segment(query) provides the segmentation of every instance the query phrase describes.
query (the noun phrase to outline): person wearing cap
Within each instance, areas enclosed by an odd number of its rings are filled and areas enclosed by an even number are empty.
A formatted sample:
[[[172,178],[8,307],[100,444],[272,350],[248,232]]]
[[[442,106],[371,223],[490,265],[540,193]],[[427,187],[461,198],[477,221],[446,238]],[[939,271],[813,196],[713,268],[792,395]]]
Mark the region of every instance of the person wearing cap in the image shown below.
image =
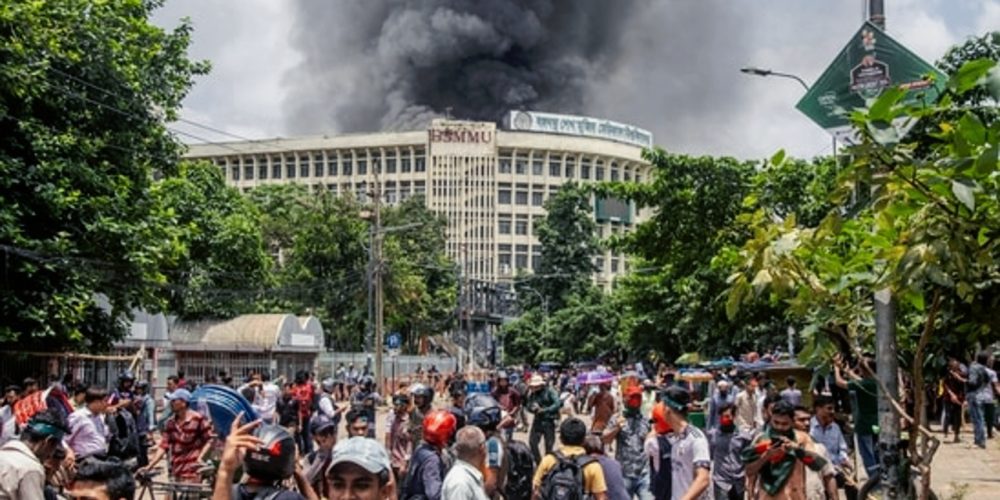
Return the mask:
[[[728,380],[723,379],[718,381],[712,394],[709,406],[709,412],[707,424],[708,429],[717,428],[720,424],[720,409],[727,406],[734,407],[736,399],[736,394]]]
[[[536,463],[540,462],[542,455],[538,450],[539,441],[544,438],[545,451],[546,455],[552,452],[555,440],[556,423],[559,419],[562,403],[556,391],[547,384],[540,374],[533,374],[530,379],[528,385],[528,394],[525,405],[526,409],[534,415],[529,434],[529,447]]]
[[[161,461],[169,450],[170,454],[169,474],[174,481],[198,483],[200,481],[199,464],[200,458],[208,449],[211,444],[212,435],[209,421],[205,417],[189,408],[192,393],[186,389],[177,388],[170,396],[171,417],[167,422],[157,450],[147,466],[140,469],[141,472],[149,472]]]
[[[665,417],[673,431],[667,437],[671,447],[671,463],[672,469],[671,482],[672,498],[688,500],[700,499],[704,500],[712,497],[710,471],[712,462],[707,438],[701,430],[688,423],[688,412],[691,400],[690,393],[682,387],[672,386],[662,393],[661,399],[665,405]]]
[[[623,410],[621,414],[611,420],[612,424],[604,430],[602,437],[603,443],[610,443],[615,442],[615,457],[622,467],[622,473],[629,499],[635,497],[641,500],[651,500],[649,463],[646,459],[645,450],[645,440],[651,429],[648,418],[641,413],[642,397],[642,388],[634,384],[625,390],[623,401]]]
[[[442,486],[442,500],[490,500],[485,491],[484,477],[481,471],[485,468],[486,454],[486,438],[482,430],[475,426],[467,426],[458,430],[453,450],[456,458],[455,462],[445,477]]]
[[[21,432],[20,439],[9,441],[0,447],[0,500],[43,500],[46,474],[44,463],[62,447],[62,439],[69,431],[54,412],[46,411],[32,417]]]
[[[389,457],[385,449],[376,440],[364,437],[354,437],[338,443],[334,448],[330,466],[326,472],[329,500],[390,500],[396,498],[396,483],[392,477]]]
[[[314,417],[310,423],[312,436],[317,446],[313,451],[305,456],[305,469],[304,474],[307,480],[318,493],[322,494],[325,490],[323,483],[324,474],[330,463],[333,449],[337,441],[337,421],[326,419],[318,419]]]

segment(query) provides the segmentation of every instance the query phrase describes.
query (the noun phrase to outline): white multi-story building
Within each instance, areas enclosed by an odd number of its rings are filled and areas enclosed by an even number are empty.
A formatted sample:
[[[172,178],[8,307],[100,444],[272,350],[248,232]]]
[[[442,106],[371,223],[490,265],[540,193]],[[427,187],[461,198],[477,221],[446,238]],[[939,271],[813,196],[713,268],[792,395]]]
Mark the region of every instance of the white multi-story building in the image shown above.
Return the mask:
[[[520,271],[538,270],[542,252],[534,230],[544,215],[543,202],[566,182],[641,181],[649,180],[649,164],[641,158],[642,149],[653,145],[649,131],[602,119],[521,111],[511,112],[505,128],[498,129],[494,123],[447,120],[434,120],[427,130],[234,142],[191,145],[187,158],[209,160],[222,169],[226,181],[245,192],[268,183],[298,182],[367,201],[377,182],[385,202],[391,204],[415,195],[424,195],[428,208],[448,217],[448,252],[462,267],[466,277],[494,282],[510,280]],[[614,200],[593,200],[601,237],[630,230],[640,218],[631,206]],[[595,260],[599,270],[595,280],[608,286],[614,277],[628,271],[623,255],[607,251]]]

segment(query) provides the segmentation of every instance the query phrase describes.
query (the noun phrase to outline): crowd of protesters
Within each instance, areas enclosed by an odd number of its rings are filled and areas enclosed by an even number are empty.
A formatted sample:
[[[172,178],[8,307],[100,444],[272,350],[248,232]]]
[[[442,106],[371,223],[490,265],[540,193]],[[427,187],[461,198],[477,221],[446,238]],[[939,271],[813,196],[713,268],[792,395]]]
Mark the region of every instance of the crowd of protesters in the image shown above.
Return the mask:
[[[31,379],[6,387],[0,414],[0,499],[134,498],[137,477],[204,485],[204,498],[312,499],[585,499],[818,499],[857,498],[860,477],[877,476],[877,387],[870,358],[847,363],[837,356],[829,373],[802,384],[794,377],[774,381],[765,372],[713,369],[701,384],[692,384],[666,368],[648,376],[640,363],[618,372],[596,367],[606,378],[593,383],[572,370],[518,370],[444,375],[433,369],[413,374],[383,397],[370,373],[341,365],[327,379],[302,371],[287,380],[252,371],[239,384],[223,373],[202,382],[230,386],[247,400],[258,419],[237,419],[226,433],[214,428],[212,417],[192,402],[195,385],[181,373],[167,378],[165,392],[155,400],[147,382],[124,370],[111,388],[53,378],[43,384]],[[985,447],[997,424],[995,406],[998,387],[990,353],[983,351],[968,365],[952,357],[928,410],[940,421],[942,431],[959,440],[966,413],[972,422],[972,446]],[[376,410],[387,402],[390,410],[380,424]],[[517,430],[528,433],[525,440],[515,438]]]

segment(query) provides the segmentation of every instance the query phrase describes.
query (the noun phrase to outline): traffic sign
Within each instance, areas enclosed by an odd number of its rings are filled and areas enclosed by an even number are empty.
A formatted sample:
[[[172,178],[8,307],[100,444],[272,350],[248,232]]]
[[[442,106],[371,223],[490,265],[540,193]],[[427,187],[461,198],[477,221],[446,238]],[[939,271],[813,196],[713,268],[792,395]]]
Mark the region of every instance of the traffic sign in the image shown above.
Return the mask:
[[[866,107],[868,101],[877,97],[887,88],[895,86],[901,87],[907,91],[903,103],[923,102],[929,104],[935,102],[946,85],[947,76],[909,50],[870,22],[865,22],[796,106],[801,111],[840,141],[855,143],[849,115],[854,109]]]
[[[386,345],[389,349],[393,350],[397,350],[401,348],[402,340],[401,335],[397,332],[391,332],[386,338]]]

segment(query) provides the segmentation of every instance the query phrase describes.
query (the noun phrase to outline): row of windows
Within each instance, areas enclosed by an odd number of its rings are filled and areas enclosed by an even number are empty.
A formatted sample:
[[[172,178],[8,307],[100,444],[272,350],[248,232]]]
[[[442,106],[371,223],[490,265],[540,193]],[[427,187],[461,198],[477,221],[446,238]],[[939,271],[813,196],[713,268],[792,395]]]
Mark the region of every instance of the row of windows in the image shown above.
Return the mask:
[[[549,177],[555,177],[576,178],[575,173],[577,169],[580,173],[579,178],[584,180],[607,181],[631,181],[633,176],[631,169],[620,167],[617,161],[606,162],[602,159],[593,160],[589,157],[575,156],[567,156],[564,161],[563,157],[558,155],[551,155],[548,159],[531,157],[525,153],[513,155],[509,152],[501,152],[498,164],[498,172],[502,174],[516,173],[521,175],[528,174],[530,164],[531,176],[542,176],[547,172]],[[636,182],[642,182],[642,176],[638,172],[634,175]]]
[[[387,153],[384,158],[380,154],[368,155],[360,155],[344,154],[339,156],[332,154],[325,157],[321,154],[305,155],[296,157],[286,156],[272,156],[231,158],[219,158],[214,161],[222,170],[225,177],[232,180],[275,179],[315,178],[358,175],[367,175],[370,165],[373,172],[390,174],[401,173],[421,173],[426,171],[425,157],[422,152],[418,155],[402,155],[399,159]]]
[[[515,274],[519,271],[531,269],[534,272],[539,272],[541,268],[542,259],[540,247],[532,246],[531,258],[529,262],[529,255],[526,248],[513,253],[509,250],[498,252],[498,263],[502,274],[508,275]],[[627,263],[617,256],[610,259],[610,273],[614,274],[627,271]],[[599,272],[603,272],[605,260],[603,257],[598,257],[593,260]],[[518,245],[518,247],[525,247],[528,245]]]

